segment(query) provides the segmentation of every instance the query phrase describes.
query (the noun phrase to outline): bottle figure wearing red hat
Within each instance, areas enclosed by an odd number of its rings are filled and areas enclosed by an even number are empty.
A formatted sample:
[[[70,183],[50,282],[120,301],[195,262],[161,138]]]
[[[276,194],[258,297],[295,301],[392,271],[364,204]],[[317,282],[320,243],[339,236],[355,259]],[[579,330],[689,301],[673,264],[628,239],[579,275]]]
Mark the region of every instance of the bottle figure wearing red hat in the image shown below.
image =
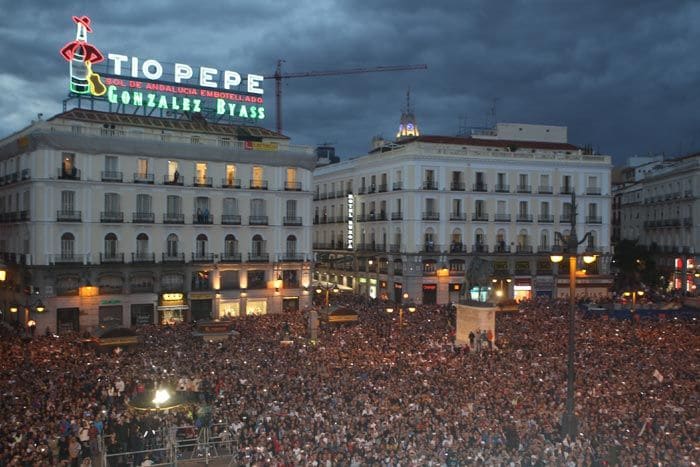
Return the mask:
[[[91,65],[103,61],[105,56],[95,47],[87,42],[87,32],[92,32],[90,25],[90,18],[86,16],[79,17],[73,16],[72,18],[77,26],[76,39],[68,43],[61,49],[60,54],[70,63],[70,82],[69,87],[71,92],[78,94],[87,94],[91,93],[98,96],[104,94],[106,90],[103,84],[101,83],[98,75],[92,71]]]

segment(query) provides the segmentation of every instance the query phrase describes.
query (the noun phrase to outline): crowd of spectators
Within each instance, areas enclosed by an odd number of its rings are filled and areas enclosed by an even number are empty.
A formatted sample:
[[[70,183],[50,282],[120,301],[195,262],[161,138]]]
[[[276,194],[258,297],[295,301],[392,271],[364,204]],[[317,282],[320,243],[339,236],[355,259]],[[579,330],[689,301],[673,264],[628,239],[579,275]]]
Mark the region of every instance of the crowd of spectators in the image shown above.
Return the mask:
[[[564,465],[694,465],[699,461],[698,388],[698,323],[693,319],[637,322],[577,318],[576,403],[580,434],[573,439],[561,435],[560,423],[566,395],[566,302],[542,299],[521,303],[519,312],[498,314],[494,346],[480,346],[480,350],[452,346],[455,319],[452,307],[418,306],[416,313],[405,314],[403,327],[380,306],[349,296],[335,298],[358,312],[360,323],[340,326],[322,325],[317,343],[309,342],[305,311],[235,319],[235,335],[219,343],[192,336],[191,324],[139,327],[143,345],[105,353],[86,346],[75,336],[38,336],[26,343],[10,327],[1,327],[0,344],[0,465],[85,465],[101,451],[116,452],[149,448],[147,433],[158,433],[163,426],[193,426],[192,431],[211,421],[221,427],[237,465],[398,466],[484,465],[505,466]],[[131,410],[126,403],[137,394],[160,387],[200,393],[199,414],[193,405],[163,413]],[[131,459],[147,466],[159,457],[155,454]],[[203,423],[201,405],[212,407]]]

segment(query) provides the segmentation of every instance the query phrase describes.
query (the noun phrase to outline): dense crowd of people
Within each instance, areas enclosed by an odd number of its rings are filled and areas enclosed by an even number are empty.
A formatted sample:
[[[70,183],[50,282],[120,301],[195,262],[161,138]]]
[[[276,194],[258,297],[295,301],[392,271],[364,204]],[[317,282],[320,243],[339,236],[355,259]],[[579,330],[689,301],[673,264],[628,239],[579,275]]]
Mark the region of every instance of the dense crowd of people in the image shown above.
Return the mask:
[[[519,312],[498,314],[493,345],[472,349],[452,346],[455,321],[452,307],[418,306],[417,312],[405,314],[403,327],[380,306],[349,295],[335,298],[358,312],[360,323],[340,326],[322,325],[317,343],[309,341],[305,312],[239,318],[234,321],[235,334],[223,342],[212,342],[193,336],[191,324],[138,327],[144,344],[101,354],[74,336],[38,336],[28,343],[6,326],[0,332],[0,396],[0,465],[85,465],[102,450],[112,453],[149,449],[149,436],[164,427],[193,426],[192,431],[216,423],[218,439],[226,439],[237,465],[395,466],[490,465],[498,466],[571,465],[694,465],[699,461],[698,388],[698,322],[692,319],[636,322],[577,318],[576,405],[580,434],[573,439],[560,434],[566,395],[566,302],[542,299],[521,303]],[[200,394],[199,403],[167,411],[147,412],[131,409],[127,403],[139,394],[161,387]],[[138,466],[160,461],[161,451],[130,458]]]

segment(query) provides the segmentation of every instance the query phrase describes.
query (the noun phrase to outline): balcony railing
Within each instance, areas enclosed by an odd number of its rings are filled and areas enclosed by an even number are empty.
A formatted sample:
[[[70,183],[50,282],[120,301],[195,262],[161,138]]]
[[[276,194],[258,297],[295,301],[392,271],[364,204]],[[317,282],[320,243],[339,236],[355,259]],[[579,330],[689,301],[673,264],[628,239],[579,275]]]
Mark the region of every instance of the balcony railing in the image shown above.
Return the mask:
[[[269,262],[269,253],[248,253],[248,262]]]
[[[553,192],[553,187],[551,186],[539,186],[538,189],[538,193],[541,194],[552,194]]]
[[[303,262],[305,259],[305,254],[301,253],[296,253],[286,252],[284,253],[278,254],[278,261],[285,262]]]
[[[139,252],[135,252],[137,253],[132,253],[132,257],[131,262],[134,263],[155,263],[155,253]]]
[[[163,178],[163,183],[164,185],[168,185],[183,186],[184,184],[184,178],[180,175],[174,176],[164,175]]]
[[[399,244],[390,244],[389,247],[389,251],[392,253],[397,253],[401,251],[401,245]]]
[[[225,253],[221,253],[220,258],[220,262],[227,263],[238,263],[242,262],[242,257],[241,253],[235,252],[227,252]]]
[[[185,254],[183,253],[168,253],[164,252],[163,254],[162,252],[162,262],[167,263],[184,263],[185,261]]]
[[[29,169],[22,169],[21,174],[21,180],[27,180],[31,179],[31,170]]]
[[[70,169],[63,168],[58,168],[58,179],[77,180],[81,180],[81,170],[76,168],[68,168]]]
[[[552,247],[549,245],[539,245],[538,248],[538,252],[541,253],[549,253],[552,251]]]
[[[529,185],[518,185],[516,189],[518,193],[531,193],[532,191],[532,187]]]
[[[601,195],[602,191],[600,187],[587,187],[586,189],[586,193],[589,195]]]
[[[466,221],[466,213],[452,212],[450,214],[450,220],[453,221]]]
[[[249,188],[251,189],[260,190],[267,190],[268,188],[268,181],[266,180],[254,180],[252,179],[248,182],[250,182]]]
[[[301,226],[302,224],[302,217],[298,216],[284,216],[283,219],[283,225],[288,226]]]
[[[132,222],[135,223],[154,223],[154,217],[155,219],[154,213],[150,212],[133,212],[132,215]]]
[[[488,187],[486,183],[474,183],[473,186],[472,191],[477,192],[487,192]]]
[[[509,214],[500,213],[496,213],[494,219],[495,222],[510,222],[511,220],[511,215]]]
[[[124,263],[124,253],[110,253],[108,254],[104,253],[100,253],[100,264],[120,263]]]
[[[586,223],[591,224],[601,224],[602,222],[602,216],[586,216]]]
[[[429,253],[440,253],[441,251],[441,246],[437,244],[431,242],[429,243],[424,243],[418,246],[419,251]]]
[[[489,218],[488,214],[486,213],[473,213],[472,216],[472,221],[479,221],[488,222]]]
[[[533,216],[532,214],[522,213],[518,213],[517,218],[517,222],[533,222]]]
[[[452,253],[466,253],[467,249],[465,244],[461,243],[451,243],[449,247],[449,252]]]
[[[516,245],[516,253],[525,254],[530,254],[534,251],[532,245]]]
[[[134,183],[138,183],[153,184],[154,182],[154,174],[152,173],[134,173],[133,176],[133,181]]]
[[[510,186],[507,184],[496,184],[495,187],[494,191],[498,193],[506,193],[510,192]]]
[[[213,224],[213,215],[209,214],[195,213],[192,216],[192,223],[194,224],[205,225],[209,225]]]
[[[84,254],[66,253],[61,253],[59,254],[51,255],[50,260],[51,264],[82,264],[88,261],[88,256]]]
[[[221,224],[224,225],[241,225],[241,215],[236,215],[226,214],[221,216]]]
[[[164,213],[163,216],[163,223],[166,224],[184,224],[184,214],[180,213],[181,214],[173,213]]]
[[[103,211],[100,215],[100,221],[103,223],[122,223],[124,220],[124,213],[116,211]]]
[[[284,190],[289,191],[301,191],[302,187],[302,186],[301,182],[295,181],[285,181],[284,184]]]
[[[569,214],[565,215],[560,215],[560,223],[565,223],[570,224],[571,220],[571,215]]]
[[[378,185],[378,192],[387,192],[387,184],[385,183]]]
[[[571,187],[566,187],[566,186],[560,188],[560,194],[572,194],[573,188]]]
[[[393,187],[393,191],[398,191],[403,189],[403,182],[401,181],[396,181],[398,182],[394,182],[392,186]]]
[[[488,245],[484,244],[475,244],[473,245],[472,246],[472,253],[488,253],[489,250]]]
[[[403,213],[401,212],[392,212],[391,216],[391,220],[402,220],[403,218]]]
[[[427,180],[423,182],[422,187],[423,190],[436,190],[438,189],[437,182],[433,180]]]
[[[538,222],[543,223],[553,223],[554,221],[554,217],[553,215],[545,214],[540,214],[538,217]]]
[[[249,216],[249,225],[268,225],[268,216],[263,216],[258,215],[254,216]]]
[[[422,213],[422,218],[423,220],[432,221],[439,221],[440,217],[438,212],[431,211],[427,211]]]
[[[212,253],[198,253],[192,252],[194,253],[191,253],[192,262],[197,263],[213,263],[214,261],[214,254]]]
[[[101,180],[104,182],[122,182],[123,180],[123,174],[122,172],[112,171],[102,171],[101,174]]]
[[[57,221],[68,222],[81,222],[81,218],[82,216],[81,211],[67,210],[58,210],[57,213]]]
[[[465,183],[460,181],[452,181],[450,185],[450,190],[453,191],[465,191],[466,189]]]
[[[494,247],[493,252],[496,253],[510,253],[511,249],[510,245],[509,245],[504,242],[500,243],[497,243]]]
[[[199,177],[195,176],[194,178],[193,176],[193,186],[198,187],[211,187],[213,186],[212,177]]]
[[[221,180],[222,188],[229,188],[240,189],[241,187],[241,180],[237,178],[224,178]]]

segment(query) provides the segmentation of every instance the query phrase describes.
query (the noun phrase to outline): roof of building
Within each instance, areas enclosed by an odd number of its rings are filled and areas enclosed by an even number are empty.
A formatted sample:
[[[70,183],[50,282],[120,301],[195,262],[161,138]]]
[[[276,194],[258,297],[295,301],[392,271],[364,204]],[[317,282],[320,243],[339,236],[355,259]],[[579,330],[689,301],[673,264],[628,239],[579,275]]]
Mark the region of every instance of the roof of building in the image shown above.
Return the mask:
[[[120,124],[165,130],[198,132],[228,136],[233,136],[241,140],[253,140],[263,138],[289,139],[289,137],[268,129],[259,126],[212,123],[200,117],[192,120],[165,118],[130,114],[106,112],[75,108],[49,118],[49,121],[56,119],[66,119],[93,123],[112,124]]]
[[[458,137],[431,135],[423,135],[415,137],[402,139],[402,143],[406,144],[412,142],[420,142],[438,144],[445,144],[467,146],[497,147],[512,148],[510,147],[554,150],[579,150],[577,146],[571,144],[565,143],[539,142],[535,141],[509,140],[490,139],[469,137]]]

